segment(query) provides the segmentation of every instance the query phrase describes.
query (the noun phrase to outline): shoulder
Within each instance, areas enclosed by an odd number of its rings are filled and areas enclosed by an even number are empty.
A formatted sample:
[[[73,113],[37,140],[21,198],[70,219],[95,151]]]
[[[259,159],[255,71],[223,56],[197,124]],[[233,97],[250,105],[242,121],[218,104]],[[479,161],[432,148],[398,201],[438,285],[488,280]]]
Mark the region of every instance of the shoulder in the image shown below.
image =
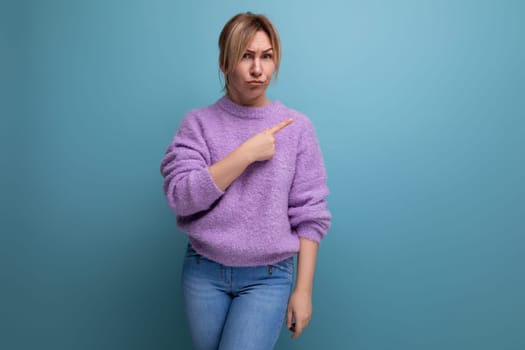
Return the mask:
[[[304,113],[296,109],[288,107],[283,104],[279,102],[283,111],[286,116],[292,118],[294,121],[294,125],[299,128],[303,131],[312,131],[314,130],[314,126],[312,122],[308,116]]]
[[[218,113],[218,108],[217,103],[216,103],[206,106],[200,107],[189,110],[184,116],[183,118],[183,122],[199,122],[203,119],[207,118],[212,115]]]
[[[184,128],[194,128],[203,129],[208,125],[213,124],[215,119],[217,119],[213,117],[216,116],[221,112],[216,101],[215,103],[205,106],[192,109],[187,112],[182,119],[180,124],[179,129]]]

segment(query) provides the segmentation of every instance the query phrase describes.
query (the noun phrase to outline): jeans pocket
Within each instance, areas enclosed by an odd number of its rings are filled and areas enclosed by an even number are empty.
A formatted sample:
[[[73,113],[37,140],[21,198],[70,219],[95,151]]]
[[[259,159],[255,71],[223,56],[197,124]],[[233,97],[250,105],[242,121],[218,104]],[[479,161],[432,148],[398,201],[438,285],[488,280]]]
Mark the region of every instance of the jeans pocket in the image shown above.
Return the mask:
[[[269,266],[271,267],[285,272],[291,275],[293,275],[294,267],[294,261],[293,257],[291,257],[271,265]]]
[[[195,249],[190,245],[192,244],[188,244],[185,256],[186,261],[193,260],[198,264],[200,264],[201,256],[200,254],[195,251]]]

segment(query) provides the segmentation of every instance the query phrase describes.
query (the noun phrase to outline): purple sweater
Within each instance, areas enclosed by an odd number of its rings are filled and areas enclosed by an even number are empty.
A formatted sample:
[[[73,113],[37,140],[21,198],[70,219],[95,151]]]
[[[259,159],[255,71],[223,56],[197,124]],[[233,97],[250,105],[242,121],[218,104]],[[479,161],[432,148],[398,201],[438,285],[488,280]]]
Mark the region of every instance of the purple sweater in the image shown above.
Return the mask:
[[[180,230],[188,234],[192,246],[199,253],[226,266],[251,266],[272,264],[294,255],[299,249],[299,236],[318,242],[325,236],[330,225],[331,216],[326,207],[325,198],[328,194],[325,171],[321,152],[312,124],[304,115],[276,101],[262,107],[247,107],[236,104],[224,96],[211,106],[190,111],[183,120],[161,163],[161,172],[164,177],[164,190],[170,206],[177,215],[177,224]],[[290,117],[295,121],[276,134],[276,152],[270,160],[252,163],[224,192],[218,188],[210,175],[208,167],[222,159],[245,141],[257,133]]]

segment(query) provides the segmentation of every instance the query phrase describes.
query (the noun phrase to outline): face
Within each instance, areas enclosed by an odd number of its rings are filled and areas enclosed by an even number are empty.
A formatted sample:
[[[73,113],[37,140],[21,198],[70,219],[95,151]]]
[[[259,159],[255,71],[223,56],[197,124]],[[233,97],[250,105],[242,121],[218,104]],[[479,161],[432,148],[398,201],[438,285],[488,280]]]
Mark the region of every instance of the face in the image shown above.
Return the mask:
[[[275,69],[275,64],[273,58],[273,49],[268,35],[263,31],[257,31],[252,39],[248,44],[246,49],[240,61],[234,71],[228,75],[228,96],[235,102],[241,105],[259,107],[270,102],[266,96],[266,90],[270,83]]]

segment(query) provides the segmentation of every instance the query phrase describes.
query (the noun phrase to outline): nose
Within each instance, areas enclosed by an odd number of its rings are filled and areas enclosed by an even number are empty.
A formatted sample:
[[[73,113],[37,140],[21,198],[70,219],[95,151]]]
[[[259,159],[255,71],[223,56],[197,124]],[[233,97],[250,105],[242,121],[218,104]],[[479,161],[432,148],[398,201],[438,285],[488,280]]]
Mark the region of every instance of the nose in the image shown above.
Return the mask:
[[[250,72],[252,76],[257,77],[261,76],[262,74],[262,67],[259,58],[255,58],[251,67],[251,71]]]

